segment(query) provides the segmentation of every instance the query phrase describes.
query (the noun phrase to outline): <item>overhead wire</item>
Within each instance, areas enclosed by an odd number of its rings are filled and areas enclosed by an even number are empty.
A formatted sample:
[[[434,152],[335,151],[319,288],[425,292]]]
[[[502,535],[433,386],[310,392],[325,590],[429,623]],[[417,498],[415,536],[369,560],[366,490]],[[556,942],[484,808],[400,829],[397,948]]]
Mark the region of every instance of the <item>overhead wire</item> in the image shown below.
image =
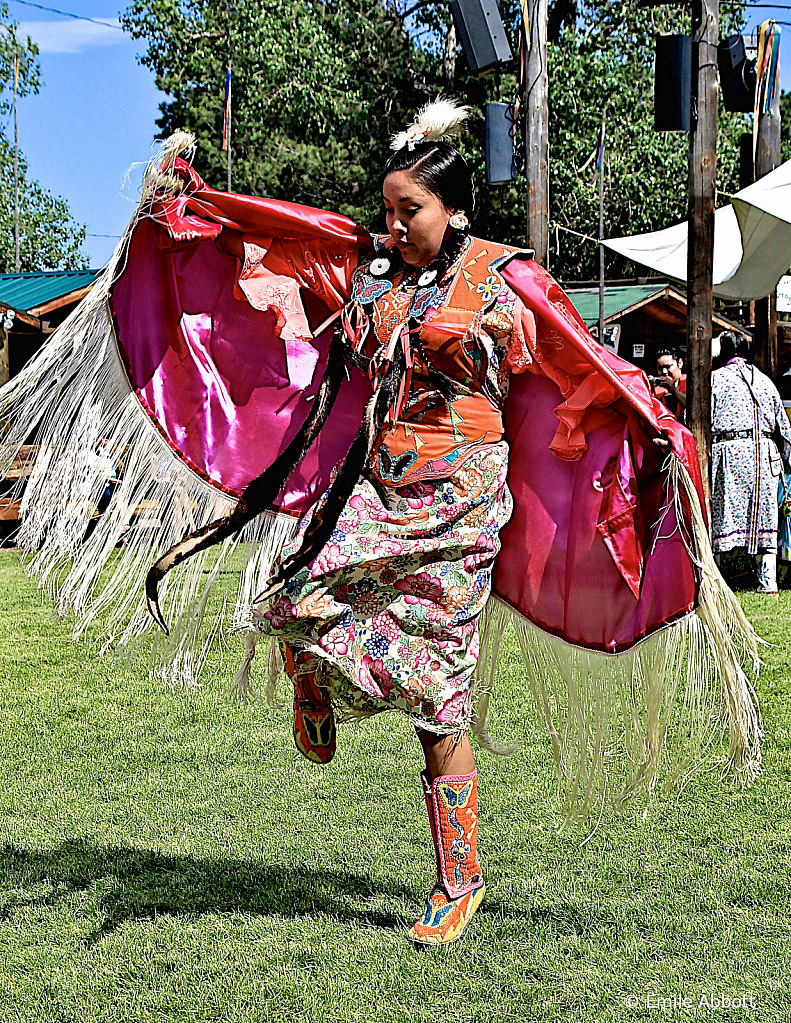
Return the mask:
[[[36,3],[31,0],[7,0],[7,2],[16,3],[29,7],[57,14],[77,20],[87,21],[100,26],[124,32],[122,26],[111,22],[80,15]]]

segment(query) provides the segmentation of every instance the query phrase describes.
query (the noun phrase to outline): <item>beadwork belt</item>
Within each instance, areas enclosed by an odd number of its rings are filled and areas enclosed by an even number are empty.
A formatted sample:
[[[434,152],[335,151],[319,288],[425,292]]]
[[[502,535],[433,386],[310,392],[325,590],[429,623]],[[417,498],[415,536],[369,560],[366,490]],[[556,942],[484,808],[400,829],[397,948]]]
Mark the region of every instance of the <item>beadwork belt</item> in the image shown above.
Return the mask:
[[[751,439],[753,436],[753,429],[742,429],[740,430],[730,430],[713,432],[713,442],[722,442],[740,439]],[[762,431],[762,437],[772,438],[772,434]]]

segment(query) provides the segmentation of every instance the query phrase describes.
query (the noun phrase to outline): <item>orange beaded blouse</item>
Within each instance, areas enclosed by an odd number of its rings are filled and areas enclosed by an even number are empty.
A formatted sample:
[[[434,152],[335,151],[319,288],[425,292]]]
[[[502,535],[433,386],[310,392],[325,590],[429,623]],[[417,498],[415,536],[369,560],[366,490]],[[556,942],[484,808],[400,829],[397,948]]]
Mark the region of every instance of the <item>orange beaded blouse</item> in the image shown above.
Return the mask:
[[[368,311],[373,327],[367,352],[375,366],[377,355],[390,347],[397,332],[412,324],[414,364],[397,419],[383,428],[372,455],[371,473],[385,486],[399,487],[424,479],[445,478],[453,472],[481,445],[495,443],[503,438],[502,405],[507,395],[509,373],[525,371],[531,360],[524,334],[534,332],[533,320],[500,275],[500,270],[514,258],[528,258],[533,254],[508,246],[468,237],[459,255],[441,279],[401,263],[383,239],[376,239],[381,246],[352,273],[352,300]],[[448,399],[433,386],[426,363],[455,381],[457,393]],[[390,273],[391,259],[397,266]]]

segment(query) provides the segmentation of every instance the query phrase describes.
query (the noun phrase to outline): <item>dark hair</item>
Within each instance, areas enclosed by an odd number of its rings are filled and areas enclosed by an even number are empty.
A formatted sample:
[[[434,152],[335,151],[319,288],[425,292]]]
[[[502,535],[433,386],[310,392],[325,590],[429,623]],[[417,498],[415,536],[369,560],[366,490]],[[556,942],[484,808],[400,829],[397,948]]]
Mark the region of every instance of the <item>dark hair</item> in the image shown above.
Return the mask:
[[[667,347],[659,350],[656,354],[657,362],[659,358],[668,356],[672,358],[680,365],[683,361],[684,357],[678,349],[673,347]]]
[[[749,359],[751,339],[746,335],[738,331],[725,331],[719,336],[720,344],[720,354],[713,362],[714,368],[719,368],[735,357]]]
[[[384,167],[384,176],[397,171],[409,171],[420,186],[441,200],[447,209],[463,210],[471,220],[475,210],[475,193],[473,179],[467,163],[458,151],[446,142],[418,142],[411,151],[407,145],[391,154]]]

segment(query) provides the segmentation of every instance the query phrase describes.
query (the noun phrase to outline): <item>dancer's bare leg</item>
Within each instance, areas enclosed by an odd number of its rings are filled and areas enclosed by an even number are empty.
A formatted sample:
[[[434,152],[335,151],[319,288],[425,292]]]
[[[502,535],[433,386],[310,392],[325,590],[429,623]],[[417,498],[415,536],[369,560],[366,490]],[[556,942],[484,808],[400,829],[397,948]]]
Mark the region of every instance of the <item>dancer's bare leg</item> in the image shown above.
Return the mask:
[[[417,734],[424,752],[427,774],[432,779],[445,775],[466,775],[475,771],[475,761],[468,734],[464,733],[461,738],[454,736],[444,736],[418,729]]]

